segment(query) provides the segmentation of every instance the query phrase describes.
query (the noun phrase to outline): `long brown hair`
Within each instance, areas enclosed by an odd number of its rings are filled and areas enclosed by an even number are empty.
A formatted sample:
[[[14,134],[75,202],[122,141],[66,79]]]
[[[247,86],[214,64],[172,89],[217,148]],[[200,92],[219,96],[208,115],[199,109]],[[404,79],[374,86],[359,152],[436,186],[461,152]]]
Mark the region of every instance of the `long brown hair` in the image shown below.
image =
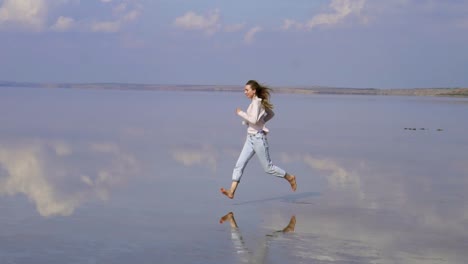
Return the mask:
[[[264,85],[259,84],[256,80],[249,80],[246,84],[246,85],[250,85],[251,89],[255,90],[256,95],[257,97],[262,99],[262,104],[265,109],[270,109],[270,111],[274,107],[269,100],[270,98],[270,93],[272,90],[272,89]]]

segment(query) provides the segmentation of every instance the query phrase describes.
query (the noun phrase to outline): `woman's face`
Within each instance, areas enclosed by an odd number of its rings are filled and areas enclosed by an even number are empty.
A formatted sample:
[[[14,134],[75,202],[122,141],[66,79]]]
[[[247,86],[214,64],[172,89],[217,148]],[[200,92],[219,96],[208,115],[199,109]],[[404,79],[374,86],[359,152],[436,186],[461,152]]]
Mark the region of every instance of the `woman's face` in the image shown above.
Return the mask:
[[[244,93],[246,96],[247,97],[250,99],[252,99],[255,94],[255,90],[252,89],[250,85],[246,85],[244,89]]]

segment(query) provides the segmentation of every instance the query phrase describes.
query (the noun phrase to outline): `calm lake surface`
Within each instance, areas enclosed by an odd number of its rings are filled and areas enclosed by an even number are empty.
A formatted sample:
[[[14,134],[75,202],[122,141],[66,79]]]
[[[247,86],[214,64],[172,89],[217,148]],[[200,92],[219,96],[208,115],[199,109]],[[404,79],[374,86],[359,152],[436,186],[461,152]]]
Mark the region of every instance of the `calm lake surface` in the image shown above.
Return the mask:
[[[234,201],[219,194],[219,187],[230,187],[232,170],[245,139],[246,132],[235,112],[236,107],[246,108],[250,101],[241,93],[112,91],[96,90],[1,88],[0,96],[0,263],[77,263],[403,263],[467,263],[468,253],[468,100],[456,98],[273,94],[276,116],[268,125],[270,149],[273,162],[298,177],[298,191],[293,193],[286,181],[264,174],[255,156],[248,165]]]

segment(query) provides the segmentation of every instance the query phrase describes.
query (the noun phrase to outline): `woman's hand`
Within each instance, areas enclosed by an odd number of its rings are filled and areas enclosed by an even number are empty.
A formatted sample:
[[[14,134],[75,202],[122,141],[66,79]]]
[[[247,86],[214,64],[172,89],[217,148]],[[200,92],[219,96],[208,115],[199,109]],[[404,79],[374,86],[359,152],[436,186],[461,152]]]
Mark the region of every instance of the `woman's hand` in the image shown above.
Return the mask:
[[[236,114],[237,114],[242,111],[240,108],[236,108]]]

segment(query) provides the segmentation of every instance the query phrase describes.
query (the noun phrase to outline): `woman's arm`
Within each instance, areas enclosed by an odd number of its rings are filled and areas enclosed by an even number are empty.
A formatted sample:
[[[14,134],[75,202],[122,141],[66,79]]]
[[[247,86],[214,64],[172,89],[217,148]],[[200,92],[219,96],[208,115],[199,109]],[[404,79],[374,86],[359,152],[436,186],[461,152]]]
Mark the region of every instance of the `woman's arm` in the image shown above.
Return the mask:
[[[266,108],[265,110],[267,114],[264,119],[265,122],[267,122],[273,118],[275,114],[272,109],[270,109]]]
[[[258,101],[253,99],[251,107],[248,111],[248,113],[247,113],[243,111],[238,111],[237,114],[251,124],[255,125],[260,119],[262,114],[261,103]]]

